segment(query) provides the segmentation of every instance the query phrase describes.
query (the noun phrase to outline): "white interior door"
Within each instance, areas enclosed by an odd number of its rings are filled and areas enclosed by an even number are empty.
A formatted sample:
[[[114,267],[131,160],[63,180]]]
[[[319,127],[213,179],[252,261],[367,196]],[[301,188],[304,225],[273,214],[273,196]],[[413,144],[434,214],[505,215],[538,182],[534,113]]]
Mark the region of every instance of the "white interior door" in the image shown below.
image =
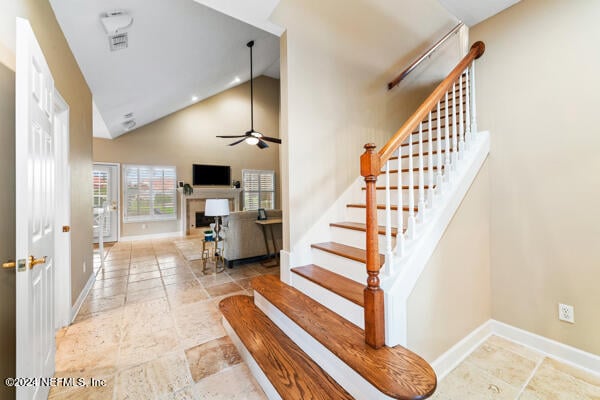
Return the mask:
[[[104,242],[114,242],[118,240],[118,207],[119,187],[118,180],[119,166],[115,164],[93,163],[93,196],[94,220],[104,212],[108,212],[104,220],[103,239]],[[94,228],[94,242],[97,243],[99,236],[99,229]],[[104,204],[107,204],[107,208],[103,210]]]
[[[28,21],[17,17],[16,126],[16,209],[17,303],[17,366],[16,371],[17,377],[52,377],[54,372],[55,337],[54,324],[54,202],[55,198],[54,175],[54,151],[53,106],[54,82],[47,64]],[[17,387],[17,399],[47,399],[49,386],[37,386]]]

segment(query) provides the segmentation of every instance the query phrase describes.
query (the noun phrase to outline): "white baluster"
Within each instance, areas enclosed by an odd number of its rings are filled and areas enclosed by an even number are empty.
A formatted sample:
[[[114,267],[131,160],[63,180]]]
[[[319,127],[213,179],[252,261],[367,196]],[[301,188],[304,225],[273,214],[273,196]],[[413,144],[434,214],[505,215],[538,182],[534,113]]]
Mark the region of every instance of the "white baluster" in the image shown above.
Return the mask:
[[[391,202],[390,177],[390,161],[387,161],[385,167],[385,200],[386,220],[385,224],[386,248],[386,263],[388,267],[388,273],[391,273],[391,267],[393,264],[392,232]]]
[[[433,130],[432,121],[432,113],[430,110],[428,117],[428,154],[429,152],[428,161],[428,182],[427,203],[427,207],[430,208],[433,206],[434,190],[433,159],[433,139],[432,128]]]
[[[475,64],[474,60],[471,64],[471,129],[472,133],[477,133],[478,131],[476,112],[476,95],[475,72]]]
[[[396,253],[397,257],[401,257],[404,252],[404,230],[403,211],[402,213],[403,205],[402,175],[402,165],[401,161],[402,157],[402,146],[399,146],[397,153],[397,167],[398,171],[397,176],[397,224],[396,249]]]
[[[443,158],[442,149],[442,143],[441,120],[440,102],[438,102],[437,107],[437,165],[437,176],[436,183],[437,189],[440,193],[442,190],[442,156]]]
[[[419,125],[419,141],[418,146],[419,160],[419,185],[418,192],[419,196],[418,207],[418,212],[417,217],[419,222],[422,222],[424,218],[425,204],[425,192],[424,188],[425,184],[424,179],[424,169],[423,134],[423,125],[422,121]],[[431,157],[431,155],[428,156]]]
[[[408,210],[407,231],[407,238],[414,239],[415,235],[415,227],[416,223],[414,211],[415,203],[414,183],[413,148],[413,136],[412,132],[409,136],[408,155],[408,172],[409,176],[408,189],[408,204],[409,212]],[[398,213],[402,213],[402,209],[398,209]]]
[[[466,126],[465,141],[466,145],[465,147],[467,151],[470,146],[471,136],[471,132],[470,107],[471,107],[470,102],[470,93],[471,89],[470,84],[470,72],[468,66],[465,71],[466,77],[466,105],[465,112],[466,110],[465,121]]]
[[[452,87],[452,110],[451,115],[452,113],[452,151],[453,149],[452,156],[452,161],[451,165],[454,172],[456,170],[457,156],[457,147],[458,149],[457,140],[458,140],[457,135],[457,118],[456,95],[455,93],[456,89],[456,83],[454,83]]]
[[[446,182],[448,182],[450,177],[450,127],[451,121],[449,113],[449,99],[447,91],[445,97],[445,169],[444,174]]]
[[[463,75],[461,74],[459,78],[459,145],[457,149],[458,151],[458,158],[462,160],[462,153],[464,150],[464,136],[465,132],[464,121],[464,116],[463,87]]]

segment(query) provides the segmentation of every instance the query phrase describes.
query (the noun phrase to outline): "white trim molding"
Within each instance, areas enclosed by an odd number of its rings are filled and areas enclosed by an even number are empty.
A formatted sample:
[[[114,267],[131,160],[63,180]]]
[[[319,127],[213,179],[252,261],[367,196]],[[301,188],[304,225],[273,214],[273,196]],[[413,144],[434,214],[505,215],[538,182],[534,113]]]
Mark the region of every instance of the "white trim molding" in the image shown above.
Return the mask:
[[[492,335],[499,336],[537,351],[543,355],[600,377],[600,356],[576,348],[536,334],[521,329],[496,320],[490,319],[478,327],[437,358],[431,364],[437,375],[438,381],[442,379]]]
[[[81,307],[89,292],[93,286],[96,280],[96,272],[92,272],[86,284],[83,289],[80,293],[75,303],[72,307],[71,312],[71,324],[75,319],[79,312]]]
[[[186,235],[182,235],[180,231],[170,232],[150,234],[141,235],[123,236],[120,237],[119,242],[125,242],[142,240],[157,239],[171,238],[176,237],[181,237]]]

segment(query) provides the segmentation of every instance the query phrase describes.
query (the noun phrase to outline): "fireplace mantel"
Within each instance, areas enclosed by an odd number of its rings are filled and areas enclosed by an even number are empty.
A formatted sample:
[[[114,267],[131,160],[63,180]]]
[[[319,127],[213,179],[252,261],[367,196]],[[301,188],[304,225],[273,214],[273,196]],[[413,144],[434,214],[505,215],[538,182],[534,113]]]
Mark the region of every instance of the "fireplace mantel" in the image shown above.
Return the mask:
[[[188,211],[189,211],[190,202],[215,198],[230,199],[233,203],[233,208],[229,211],[240,211],[241,203],[241,195],[242,189],[238,188],[220,187],[194,187],[193,193],[189,195],[185,195],[182,188],[178,188],[180,200],[181,220],[180,229],[182,236],[189,234],[190,230],[190,221],[195,221],[195,216],[190,216]]]

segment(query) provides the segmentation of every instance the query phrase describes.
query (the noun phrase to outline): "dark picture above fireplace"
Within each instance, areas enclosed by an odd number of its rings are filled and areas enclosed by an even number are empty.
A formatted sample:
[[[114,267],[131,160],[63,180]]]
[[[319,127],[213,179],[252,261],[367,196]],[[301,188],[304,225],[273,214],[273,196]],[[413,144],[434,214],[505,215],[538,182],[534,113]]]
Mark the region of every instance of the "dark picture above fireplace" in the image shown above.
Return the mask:
[[[194,164],[193,167],[193,186],[213,186],[217,185],[222,186],[231,186],[231,166],[208,165]]]

